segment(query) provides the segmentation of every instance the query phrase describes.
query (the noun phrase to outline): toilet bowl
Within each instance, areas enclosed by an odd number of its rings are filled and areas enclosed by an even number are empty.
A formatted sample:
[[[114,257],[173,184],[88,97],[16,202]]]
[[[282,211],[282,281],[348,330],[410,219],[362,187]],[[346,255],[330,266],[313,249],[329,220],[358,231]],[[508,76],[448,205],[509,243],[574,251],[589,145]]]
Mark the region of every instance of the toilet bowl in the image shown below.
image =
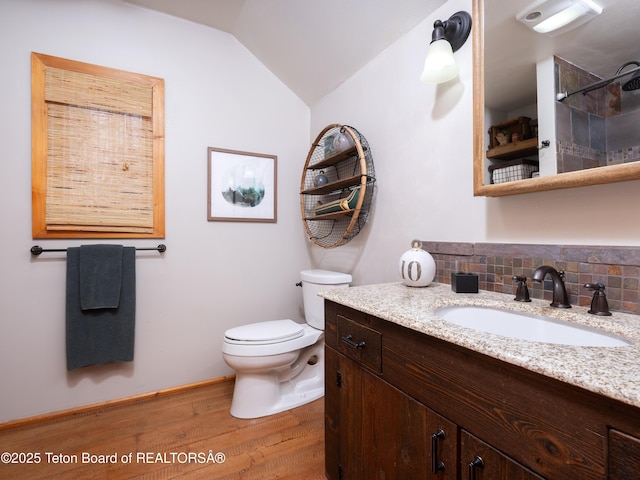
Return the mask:
[[[238,418],[257,418],[297,407],[324,396],[324,300],[316,294],[320,291],[347,287],[351,281],[351,275],[323,270],[306,270],[301,272],[301,281],[306,324],[301,324],[288,319],[259,322],[232,328],[226,331],[222,348],[223,360],[236,371],[236,377],[230,414]]]

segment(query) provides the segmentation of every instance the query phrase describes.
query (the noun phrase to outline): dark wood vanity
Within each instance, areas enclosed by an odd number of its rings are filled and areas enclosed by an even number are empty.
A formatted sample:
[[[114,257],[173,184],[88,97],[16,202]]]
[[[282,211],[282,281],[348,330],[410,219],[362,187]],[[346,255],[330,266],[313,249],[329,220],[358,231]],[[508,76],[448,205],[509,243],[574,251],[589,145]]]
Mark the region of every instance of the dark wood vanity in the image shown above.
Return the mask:
[[[361,480],[365,479],[528,480],[532,479],[565,480],[640,480],[640,408],[569,384],[334,302],[326,299],[326,386],[325,407],[326,473],[328,479]]]

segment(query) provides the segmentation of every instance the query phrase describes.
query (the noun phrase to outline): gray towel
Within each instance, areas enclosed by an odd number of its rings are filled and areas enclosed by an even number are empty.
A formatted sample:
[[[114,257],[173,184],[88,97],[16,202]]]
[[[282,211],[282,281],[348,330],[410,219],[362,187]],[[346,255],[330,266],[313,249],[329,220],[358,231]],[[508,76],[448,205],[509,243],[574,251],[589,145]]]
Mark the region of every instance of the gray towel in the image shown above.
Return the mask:
[[[109,308],[115,308],[119,307],[122,279],[122,245],[84,245],[80,246],[79,265],[80,289],[80,304],[82,310]]]
[[[66,328],[67,369],[71,370],[90,365],[99,365],[111,362],[133,361],[134,351],[135,315],[135,247],[122,247],[122,273],[119,304],[117,308],[109,308],[81,310],[80,287],[80,247],[67,248]]]

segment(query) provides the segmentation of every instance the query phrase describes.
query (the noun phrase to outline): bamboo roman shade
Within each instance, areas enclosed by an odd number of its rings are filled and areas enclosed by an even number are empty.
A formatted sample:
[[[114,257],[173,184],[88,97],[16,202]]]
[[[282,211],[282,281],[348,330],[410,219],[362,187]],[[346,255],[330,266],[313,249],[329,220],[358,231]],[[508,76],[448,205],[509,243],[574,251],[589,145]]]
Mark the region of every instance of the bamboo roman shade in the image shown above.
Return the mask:
[[[163,81],[159,79],[37,54],[32,55],[33,128],[33,164],[34,238],[57,237],[164,236],[163,107]]]

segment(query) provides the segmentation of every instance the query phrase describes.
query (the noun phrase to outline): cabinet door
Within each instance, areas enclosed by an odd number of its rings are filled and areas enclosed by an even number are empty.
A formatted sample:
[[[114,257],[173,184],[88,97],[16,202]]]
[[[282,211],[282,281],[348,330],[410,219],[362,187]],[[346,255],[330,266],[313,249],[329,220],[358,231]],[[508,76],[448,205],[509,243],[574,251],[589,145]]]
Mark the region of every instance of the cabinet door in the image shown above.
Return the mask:
[[[544,480],[543,478],[499,452],[492,447],[462,429],[460,434],[461,438],[461,455],[460,460],[461,478],[464,480]]]
[[[429,459],[431,437],[427,425],[427,411],[426,407],[331,348],[326,347],[325,358],[326,373],[325,408],[325,465],[327,478],[346,480],[380,479],[393,480],[440,478],[446,477],[429,477],[430,466]]]
[[[359,367],[353,362],[329,347],[325,347],[325,472],[329,480],[339,480],[356,479],[360,477],[365,465],[362,443],[362,380]]]
[[[640,480],[640,439],[616,430],[611,430],[609,434],[609,471],[608,480]]]
[[[387,480],[426,479],[429,471],[429,453],[430,437],[427,427],[427,408],[391,385],[362,369],[363,386],[362,423],[362,438],[365,455],[365,471],[355,479],[383,479]]]
[[[325,407],[324,411],[325,429],[325,473],[328,480],[337,480],[340,475],[339,468],[340,452],[340,446],[339,429],[340,425],[339,384],[340,380],[339,376],[339,356],[333,349],[325,346],[325,395],[324,399]]]
[[[457,456],[459,437],[457,425],[429,409],[427,412],[427,422],[430,447],[428,450],[428,463],[430,472],[426,478],[430,480],[456,480],[458,477],[458,461]]]

